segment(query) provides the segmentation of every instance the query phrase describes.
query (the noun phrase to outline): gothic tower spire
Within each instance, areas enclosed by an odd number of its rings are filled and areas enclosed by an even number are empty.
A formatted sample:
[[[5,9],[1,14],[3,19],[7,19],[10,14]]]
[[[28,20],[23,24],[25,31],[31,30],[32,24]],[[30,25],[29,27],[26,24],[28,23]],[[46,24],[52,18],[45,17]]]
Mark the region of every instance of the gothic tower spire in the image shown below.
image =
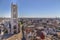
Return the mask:
[[[19,7],[16,6],[18,5],[12,2],[11,5],[11,32],[12,34],[17,33],[18,33],[18,13],[17,10],[18,12],[17,8]]]

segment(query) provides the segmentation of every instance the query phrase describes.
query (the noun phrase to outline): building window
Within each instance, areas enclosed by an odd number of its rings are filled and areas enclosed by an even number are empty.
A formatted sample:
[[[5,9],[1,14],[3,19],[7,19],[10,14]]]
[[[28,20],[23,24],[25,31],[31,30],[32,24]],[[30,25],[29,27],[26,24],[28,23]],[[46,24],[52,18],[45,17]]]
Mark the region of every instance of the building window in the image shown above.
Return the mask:
[[[15,24],[14,29],[16,29],[16,25]]]

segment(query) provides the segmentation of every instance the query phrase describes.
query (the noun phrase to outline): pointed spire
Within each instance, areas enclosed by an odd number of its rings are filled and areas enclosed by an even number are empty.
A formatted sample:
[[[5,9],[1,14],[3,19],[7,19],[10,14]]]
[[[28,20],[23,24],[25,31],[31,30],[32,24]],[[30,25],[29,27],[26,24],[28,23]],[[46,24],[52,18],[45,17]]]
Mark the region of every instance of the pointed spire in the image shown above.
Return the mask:
[[[13,4],[16,4],[17,2],[17,0],[12,0]]]

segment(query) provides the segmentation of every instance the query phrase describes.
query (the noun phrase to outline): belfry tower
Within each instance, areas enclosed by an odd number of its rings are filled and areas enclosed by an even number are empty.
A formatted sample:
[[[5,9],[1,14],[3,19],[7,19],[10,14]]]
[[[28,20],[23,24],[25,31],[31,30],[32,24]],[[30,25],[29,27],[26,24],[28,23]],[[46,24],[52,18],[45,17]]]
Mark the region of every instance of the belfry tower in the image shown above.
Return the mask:
[[[18,13],[17,10],[18,12],[17,7],[18,9],[17,5],[18,4],[11,3],[11,34],[18,33]]]

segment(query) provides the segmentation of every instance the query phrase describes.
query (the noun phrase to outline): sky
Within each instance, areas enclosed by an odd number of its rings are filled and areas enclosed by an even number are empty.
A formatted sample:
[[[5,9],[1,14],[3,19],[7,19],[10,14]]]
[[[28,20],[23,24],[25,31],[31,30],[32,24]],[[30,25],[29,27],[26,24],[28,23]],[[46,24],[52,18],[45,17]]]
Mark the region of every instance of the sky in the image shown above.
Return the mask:
[[[11,17],[11,4],[12,2],[16,4],[17,4],[18,8],[18,17],[48,17],[46,18],[50,17],[54,18],[52,17],[60,17],[60,0],[0,0],[0,17]]]

